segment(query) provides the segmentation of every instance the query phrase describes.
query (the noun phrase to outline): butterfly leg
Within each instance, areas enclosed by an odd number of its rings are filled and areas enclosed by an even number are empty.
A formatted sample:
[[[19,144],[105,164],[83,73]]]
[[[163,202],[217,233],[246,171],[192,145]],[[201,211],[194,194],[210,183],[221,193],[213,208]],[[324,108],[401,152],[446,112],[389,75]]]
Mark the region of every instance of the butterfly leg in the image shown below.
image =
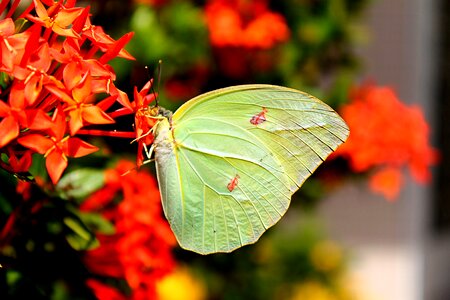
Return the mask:
[[[154,145],[151,146],[150,149],[148,149],[146,144],[143,144],[144,150],[146,155],[148,159],[148,161],[152,161],[155,159],[151,159],[151,157],[153,153],[154,149]]]

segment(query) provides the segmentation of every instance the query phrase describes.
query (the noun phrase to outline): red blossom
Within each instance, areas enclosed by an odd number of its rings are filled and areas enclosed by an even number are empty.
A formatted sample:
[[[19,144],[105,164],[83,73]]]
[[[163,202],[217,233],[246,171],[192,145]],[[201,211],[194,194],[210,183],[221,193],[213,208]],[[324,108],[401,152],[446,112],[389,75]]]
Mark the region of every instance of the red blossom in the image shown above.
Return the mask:
[[[151,131],[157,122],[157,118],[153,118],[160,112],[149,111],[149,103],[155,100],[155,94],[153,93],[149,94],[153,82],[149,81],[141,90],[139,93],[135,87],[134,94],[134,101],[132,104],[135,114],[135,126],[136,140],[138,141],[137,164],[138,167],[142,165],[145,159],[143,150],[145,146],[147,146],[153,143],[154,137],[153,133]]]
[[[144,155],[144,147],[153,144],[154,137],[152,130],[158,121],[157,116],[159,112],[157,107],[150,108],[149,104],[155,100],[156,96],[152,91],[153,80],[149,80],[139,92],[135,86],[134,91],[134,101],[130,102],[127,95],[117,90],[118,103],[119,102],[124,106],[110,115],[119,116],[133,113],[135,117],[134,128],[135,132],[134,135],[135,139],[138,143],[137,166],[140,167],[143,163],[146,157]]]
[[[63,79],[64,78],[65,89],[60,89],[59,87],[52,85],[48,85],[47,88],[48,89],[65,103],[64,110],[70,118],[69,120],[70,134],[75,135],[79,129],[88,124],[111,124],[115,121],[102,110],[91,102],[95,100],[93,91],[92,90],[92,78],[89,73],[85,73],[82,78],[78,69],[78,72],[69,74],[68,72],[64,74]]]
[[[37,99],[41,92],[44,84],[53,81],[47,73],[50,67],[52,61],[50,55],[49,51],[49,47],[47,43],[44,43],[39,46],[37,44],[37,49],[28,57],[28,61],[25,67],[20,66],[16,66],[13,71],[12,74],[14,77],[24,82],[25,88],[24,87],[25,98],[29,105],[33,105]]]
[[[8,104],[0,101],[0,118],[4,117],[0,122],[0,148],[2,148],[13,140],[18,137],[20,128],[26,128],[38,130],[48,129],[51,125],[50,118],[45,113],[45,112],[39,109],[28,109],[25,99],[24,86],[21,82],[14,84],[11,88]]]
[[[276,64],[276,54],[274,51],[275,46],[288,40],[290,35],[290,31],[285,19],[282,15],[269,9],[268,1],[224,0],[210,0],[206,6],[206,20],[209,31],[210,42],[214,48],[217,64],[221,72],[229,77],[244,80],[249,76],[263,72],[271,72],[274,68]]]
[[[3,71],[10,72],[13,68],[14,58],[17,54],[17,52],[10,42],[10,38],[14,35],[15,31],[15,26],[13,21],[9,18],[0,21],[0,40],[1,62],[0,70]]]
[[[13,140],[19,135],[19,125],[18,118],[13,112],[11,108],[6,104],[0,101],[0,117],[4,117],[0,122],[0,149],[6,145]]]
[[[105,300],[125,300],[128,298],[116,289],[108,285],[104,284],[97,280],[93,279],[88,279],[86,282],[87,286],[91,288],[98,299]]]
[[[126,39],[119,43],[118,43],[103,31],[102,27],[96,26],[91,24],[89,19],[87,19],[85,24],[82,30],[84,36],[91,40],[93,44],[100,48],[102,51],[106,52],[111,49],[114,48],[117,55],[119,57],[125,58],[130,60],[134,60],[134,57],[126,51],[123,47],[127,42],[131,39],[132,35],[131,33],[126,35]],[[120,43],[121,48],[116,47]]]
[[[7,156],[2,160],[1,167],[13,172],[25,172],[29,164],[28,156],[32,153],[39,153],[45,156],[47,169],[54,184],[67,166],[67,157],[81,157],[98,149],[74,136],[86,126],[115,123],[106,111],[116,103],[129,108],[126,95],[114,86],[115,74],[107,62],[118,56],[133,59],[123,48],[133,35],[127,34],[116,40],[105,34],[101,28],[90,23],[89,8],[75,7],[76,1],[33,0],[31,4],[25,8],[19,18],[24,17],[28,19],[29,26],[16,28],[14,20],[10,16],[17,15],[16,10],[20,1],[15,1],[9,6],[6,0],[0,4],[0,12],[7,17],[0,21],[0,53],[1,57],[0,70],[3,74],[0,108],[0,153]],[[112,130],[110,136],[125,137]],[[23,146],[30,150],[24,152]]]
[[[77,72],[85,73],[89,72],[91,76],[98,79],[101,78],[108,79],[114,82],[115,78],[115,75],[106,65],[101,63],[96,59],[87,59],[82,56],[80,47],[79,43],[75,40],[65,40],[62,45],[62,49],[50,48],[52,57],[54,57],[56,61],[65,64],[64,71],[64,77],[70,77],[74,71]]]
[[[16,153],[10,149],[8,149],[7,152],[9,157],[7,165],[5,162],[4,162],[0,160],[0,166],[6,170],[7,170],[12,173],[23,173],[28,171],[32,163],[32,155],[31,157],[32,152],[30,151],[24,151],[24,152],[20,154]]]
[[[213,0],[208,2],[206,9],[206,16],[212,45],[220,47],[229,46],[238,47],[267,49],[272,47],[277,43],[285,41],[289,38],[289,29],[282,15],[269,10],[267,1],[219,0]]]
[[[92,153],[98,150],[98,148],[75,137],[65,136],[66,127],[65,116],[57,111],[54,117],[53,127],[49,130],[49,136],[45,136],[41,134],[31,133],[18,138],[18,143],[25,147],[45,156],[46,158],[46,168],[53,183],[57,183],[63,172],[66,168],[68,163],[67,157],[81,157]]]
[[[374,192],[382,194],[387,200],[391,201],[395,200],[399,193],[400,189],[403,184],[403,177],[400,169],[393,167],[386,167],[376,171],[370,177],[369,186]]]
[[[56,3],[47,9],[45,9],[44,5],[38,0],[33,0],[33,1],[37,15],[37,17],[28,14],[27,18],[45,27],[50,29],[58,35],[67,37],[78,38],[79,36],[71,27],[76,18],[80,16],[84,8],[66,8],[61,5],[60,2]]]
[[[430,167],[438,162],[438,152],[429,145],[429,127],[419,107],[404,105],[390,88],[367,85],[353,92],[350,103],[343,107],[340,112],[350,128],[350,138],[337,151],[335,155],[339,155],[349,159],[350,167],[356,172],[362,172],[374,170],[371,186],[375,191],[381,193],[390,199],[396,198],[402,183],[401,167],[407,166],[413,178],[420,183],[427,183],[431,178]]]
[[[104,187],[90,197],[83,203],[81,208],[86,211],[100,212],[110,221],[114,223],[116,230],[114,235],[97,235],[101,246],[86,253],[85,263],[93,273],[104,276],[125,279],[132,291],[130,299],[155,299],[155,284],[157,280],[172,270],[174,266],[174,261],[171,250],[176,243],[168,225],[162,216],[159,191],[158,192],[156,181],[149,173],[142,171],[122,176],[123,173],[133,168],[133,164],[126,161],[121,161],[114,170],[108,170],[106,174],[106,183]],[[100,299],[114,293],[103,285],[91,286]],[[124,197],[118,205],[114,205],[118,193]]]

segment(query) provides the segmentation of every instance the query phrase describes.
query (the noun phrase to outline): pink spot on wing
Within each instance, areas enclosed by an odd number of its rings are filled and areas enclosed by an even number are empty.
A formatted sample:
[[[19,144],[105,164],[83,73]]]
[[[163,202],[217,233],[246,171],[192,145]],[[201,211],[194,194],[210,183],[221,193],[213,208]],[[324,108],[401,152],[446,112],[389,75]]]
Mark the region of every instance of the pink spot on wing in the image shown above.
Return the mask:
[[[232,192],[236,187],[238,183],[239,175],[236,175],[235,177],[231,179],[232,180],[228,183],[227,187],[230,192]]]
[[[261,112],[251,117],[253,118],[250,119],[250,123],[254,125],[258,125],[266,121],[266,118],[265,113],[267,112],[266,108],[263,108]]]

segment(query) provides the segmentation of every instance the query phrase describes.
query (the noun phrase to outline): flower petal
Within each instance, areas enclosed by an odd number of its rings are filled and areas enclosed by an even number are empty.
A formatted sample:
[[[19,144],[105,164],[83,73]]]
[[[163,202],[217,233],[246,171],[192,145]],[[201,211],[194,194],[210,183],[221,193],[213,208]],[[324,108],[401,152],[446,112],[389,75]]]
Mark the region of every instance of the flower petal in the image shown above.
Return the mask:
[[[28,171],[31,165],[32,161],[31,151],[27,151],[19,158],[15,155],[13,151],[10,152],[12,152],[9,158],[9,164],[11,168],[12,171],[17,173],[26,172]]]
[[[123,300],[128,299],[116,289],[114,287],[101,283],[101,282],[94,279],[88,279],[86,283],[93,291],[95,295],[98,299],[113,300]]]
[[[54,149],[56,150],[50,152],[46,159],[46,168],[49,175],[53,183],[56,184],[59,180],[62,174],[66,168],[68,164],[67,160],[63,153],[58,149]]]
[[[57,108],[55,111],[54,115],[52,117],[52,121],[53,123],[51,128],[50,129],[51,134],[57,141],[61,141],[66,133],[66,116],[63,112],[61,108]]]
[[[108,49],[106,53],[99,59],[100,62],[104,64],[116,57],[120,54],[124,54],[124,48],[126,44],[130,41],[134,34],[134,32],[129,32],[121,37],[121,38],[108,47]],[[126,58],[128,59],[135,60],[132,56],[127,53],[128,54]]]
[[[25,112],[26,114],[27,123],[26,124],[29,129],[36,130],[44,130],[49,129],[52,125],[53,124],[49,116],[43,111],[39,109],[35,109],[33,110],[28,110]]]
[[[56,24],[52,27],[53,32],[54,32],[59,35],[62,36],[70,37],[75,38],[79,38],[80,36],[74,31],[70,28],[66,28],[68,29],[58,26],[60,25]]]
[[[69,121],[70,135],[75,135],[79,129],[81,129],[83,126],[82,112],[80,108],[69,111],[70,120]]]
[[[75,86],[79,84],[83,77],[83,75],[80,69],[78,64],[74,62],[73,62],[66,65],[63,72],[63,80],[65,85],[68,90],[72,90]]]
[[[62,101],[69,104],[69,105],[73,105],[75,101],[73,100],[71,96],[68,95],[66,91],[61,89],[61,86],[57,86],[56,84],[46,84],[45,87],[48,90],[54,95]],[[55,83],[57,82],[56,80]]]
[[[71,138],[66,141],[64,149],[65,154],[70,157],[76,157],[74,158],[85,156],[92,153],[97,151],[98,147],[95,146],[81,140],[82,139],[76,138]]]
[[[24,94],[25,84],[22,82],[15,82],[12,87],[9,94],[8,101],[12,108],[17,110],[21,110],[25,109],[26,105],[25,100],[25,92]]]
[[[116,88],[115,85],[111,85],[110,90],[111,95],[117,97],[117,102],[118,102],[122,105],[130,110],[133,110],[133,107],[129,100],[128,95],[124,92]]]
[[[83,11],[83,8],[70,8],[68,9],[64,9],[58,12],[57,16],[55,18],[55,23],[62,28],[65,28],[72,24],[75,19],[80,16]]]
[[[5,117],[9,115],[10,115],[11,109],[7,104],[2,101],[0,101],[0,117]]]
[[[72,95],[74,99],[77,103],[82,103],[92,94],[91,85],[91,76],[87,72],[82,78],[80,82],[74,87],[72,91]]]
[[[39,18],[39,19],[44,20],[48,18],[49,17],[47,11],[43,5],[39,0],[34,0],[35,10]]]
[[[382,194],[387,200],[392,201],[396,199],[400,191],[400,189],[403,184],[403,177],[400,170],[394,167],[387,167],[378,171],[370,177],[369,183],[370,187],[374,192]]]
[[[16,119],[12,116],[7,116],[7,117],[0,121],[0,148],[4,147],[6,145],[13,140],[19,135],[19,126]]]
[[[108,116],[105,112],[98,107],[96,106],[86,106],[88,107],[84,107],[82,113],[83,119],[91,124],[111,124],[115,122],[112,118]]]
[[[24,90],[25,98],[30,106],[34,104],[42,90],[43,84],[43,80],[42,76],[33,76],[27,83]]]
[[[30,56],[29,66],[31,66],[43,73],[46,73],[50,67],[52,60],[52,59],[50,55],[49,47],[48,43],[43,43],[39,48],[39,49],[35,51],[31,57]]]
[[[41,154],[45,154],[50,148],[54,146],[54,143],[50,139],[43,136],[39,134],[28,134],[18,139],[18,143],[25,147],[35,151],[36,152]]]
[[[15,28],[14,22],[13,22],[11,18],[7,18],[5,19],[0,21],[0,36],[5,37],[7,37],[14,34]]]

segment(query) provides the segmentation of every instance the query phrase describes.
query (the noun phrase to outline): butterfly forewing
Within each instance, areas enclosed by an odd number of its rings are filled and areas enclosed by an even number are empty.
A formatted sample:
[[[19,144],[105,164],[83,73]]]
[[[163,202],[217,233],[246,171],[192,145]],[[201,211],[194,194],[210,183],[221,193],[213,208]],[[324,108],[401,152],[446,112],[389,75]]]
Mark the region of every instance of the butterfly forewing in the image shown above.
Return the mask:
[[[175,112],[172,119],[171,137],[172,149],[167,153],[169,164],[157,163],[158,177],[162,194],[164,211],[181,246],[200,253],[229,252],[241,246],[255,242],[264,231],[276,223],[288,208],[291,196],[311,174],[348,136],[348,128],[341,118],[328,106],[314,97],[301,92],[281,87],[265,85],[248,85],[227,88],[202,95],[187,102]],[[157,162],[159,150],[157,146],[155,151]]]

